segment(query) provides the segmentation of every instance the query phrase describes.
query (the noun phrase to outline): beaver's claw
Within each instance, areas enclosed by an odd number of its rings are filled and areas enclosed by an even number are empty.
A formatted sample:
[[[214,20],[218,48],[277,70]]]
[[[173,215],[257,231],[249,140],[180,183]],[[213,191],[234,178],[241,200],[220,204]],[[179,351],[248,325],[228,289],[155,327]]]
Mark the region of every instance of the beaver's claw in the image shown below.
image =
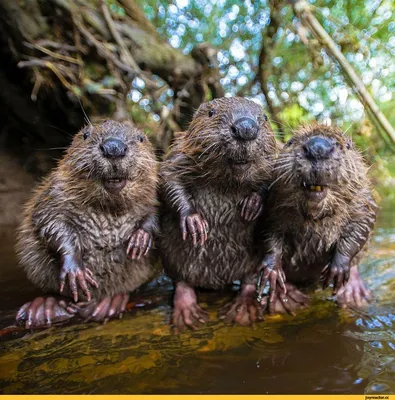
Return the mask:
[[[234,322],[243,326],[249,325],[264,319],[263,315],[264,309],[256,300],[254,295],[255,291],[254,285],[243,285],[240,293],[233,302],[226,305],[219,311],[219,318],[223,320],[227,324]]]
[[[369,302],[373,300],[372,294],[368,288],[366,287],[359,274],[357,267],[354,266],[350,268],[350,277],[346,285],[338,290],[337,295],[337,302],[342,308],[353,307],[361,308],[367,306]]]
[[[262,271],[260,272],[257,284],[257,301],[261,302],[263,298],[263,293],[268,282],[269,282],[270,286],[270,293],[269,302],[271,303],[274,299],[276,292],[277,288],[277,284],[279,285],[281,290],[286,294],[287,290],[285,284],[285,280],[286,280],[284,272],[281,267],[273,267],[273,265],[264,261],[262,265]]]
[[[200,307],[197,302],[197,298],[194,289],[184,282],[177,282],[176,287],[173,303],[174,301],[174,307],[172,321],[173,329],[174,333],[178,334],[182,332],[187,328],[194,330],[198,329],[201,324],[205,324],[209,319],[209,314]]]
[[[19,310],[16,317],[17,322],[24,323],[26,328],[27,329],[45,326],[49,327],[54,323],[61,322],[71,318],[74,316],[75,312],[66,309],[66,301],[62,300],[59,301],[53,297],[38,297],[31,302],[24,304]]]
[[[268,309],[269,314],[285,313],[289,313],[291,315],[295,315],[295,312],[299,309],[307,307],[310,301],[309,297],[300,291],[293,285],[289,283],[285,283],[286,288],[287,290],[286,295],[278,286],[275,291],[271,292],[274,293],[274,298],[271,302],[266,295],[261,301],[261,306]]]
[[[77,263],[64,263],[61,269],[60,274],[60,293],[62,293],[64,289],[66,282],[66,277],[75,302],[79,301],[78,300],[78,289],[80,288],[90,302],[91,298],[91,293],[87,283],[97,288],[98,288],[98,284],[91,270],[78,265]]]
[[[255,192],[252,193],[252,194],[244,199],[242,203],[241,217],[245,220],[248,221],[252,221],[256,219],[261,213],[263,208],[263,200],[261,195]]]
[[[323,271],[322,276],[323,274],[323,288],[326,289],[333,280],[333,294],[335,295],[339,289],[346,285],[349,279],[350,273],[350,267],[348,263],[341,264],[333,262],[327,266]]]
[[[181,228],[183,240],[185,241],[189,233],[192,236],[193,244],[195,247],[199,238],[200,245],[204,245],[204,244],[208,237],[208,222],[204,219],[197,213],[196,213],[185,216],[181,216]]]
[[[122,318],[124,311],[125,313],[126,308],[129,298],[129,294],[118,294],[111,297],[104,297],[101,301],[95,300],[88,302],[83,302],[75,304],[71,304],[67,307],[67,311],[77,313],[84,318],[86,322],[90,321],[103,322],[105,323],[112,318],[118,317]]]
[[[153,239],[151,234],[142,229],[137,229],[132,235],[129,242],[127,249],[127,254],[131,255],[131,259],[140,259],[142,255],[147,255],[152,246]]]

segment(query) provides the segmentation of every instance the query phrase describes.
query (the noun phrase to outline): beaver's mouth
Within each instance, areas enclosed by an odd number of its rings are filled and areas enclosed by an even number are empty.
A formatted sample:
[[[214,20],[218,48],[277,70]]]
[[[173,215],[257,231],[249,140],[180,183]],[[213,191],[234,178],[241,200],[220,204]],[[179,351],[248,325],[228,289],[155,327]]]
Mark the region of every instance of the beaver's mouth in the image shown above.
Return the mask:
[[[125,178],[119,177],[114,177],[103,180],[103,185],[106,190],[111,193],[119,193],[126,185],[127,180]]]
[[[328,186],[317,182],[313,183],[303,182],[302,185],[305,195],[310,201],[321,201],[326,197],[328,190]]]

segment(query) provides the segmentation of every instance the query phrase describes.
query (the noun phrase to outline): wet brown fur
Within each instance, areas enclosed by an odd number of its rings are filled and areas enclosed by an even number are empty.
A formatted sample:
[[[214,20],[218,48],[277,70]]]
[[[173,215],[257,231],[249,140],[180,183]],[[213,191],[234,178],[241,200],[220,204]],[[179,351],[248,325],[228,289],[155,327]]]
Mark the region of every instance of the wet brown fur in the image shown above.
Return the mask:
[[[357,265],[366,247],[375,221],[377,208],[372,196],[367,168],[361,155],[347,136],[339,128],[315,124],[302,126],[296,131],[294,136],[279,154],[274,170],[274,180],[269,191],[269,201],[264,220],[265,252],[273,251],[279,255],[288,281],[297,284],[312,284],[319,279],[323,269],[331,262],[335,253],[348,254],[357,253],[352,257],[351,266]],[[336,141],[334,154],[329,160],[325,160],[318,170],[312,168],[312,162],[303,156],[303,144],[313,136],[319,136]],[[320,202],[310,201],[305,195],[302,182],[313,185],[328,185],[327,196]]]
[[[60,161],[57,167],[37,188],[25,208],[23,221],[18,234],[17,250],[21,265],[31,281],[45,292],[52,293],[59,293],[59,281],[60,261],[58,250],[49,245],[49,239],[62,244],[62,239],[67,238],[82,254],[83,266],[90,268],[99,284],[98,288],[91,287],[92,298],[96,299],[132,291],[149,279],[153,272],[146,257],[133,261],[126,253],[127,244],[132,233],[146,216],[156,216],[157,163],[151,146],[146,136],[132,126],[112,121],[106,121],[101,124],[87,126],[75,136],[65,155]],[[100,143],[110,136],[121,137],[128,146],[128,152],[124,158],[112,164],[101,155],[99,148]],[[127,179],[126,186],[118,193],[109,193],[103,186],[102,180],[115,176]],[[72,297],[67,284],[63,295]],[[90,135],[85,141],[84,134]],[[83,293],[79,298],[84,299]]]
[[[245,222],[240,215],[240,202],[271,179],[272,168],[276,152],[276,144],[273,132],[261,106],[251,101],[241,98],[221,98],[202,105],[196,113],[188,130],[184,133],[178,135],[172,148],[162,166],[160,172],[164,204],[161,214],[161,244],[160,249],[166,272],[176,281],[184,281],[190,286],[218,289],[237,280],[246,280],[258,261],[252,251],[253,233],[255,222]],[[194,247],[190,239],[183,241],[180,228],[180,214],[187,213],[190,206],[206,220],[209,226],[208,239],[203,246],[198,245]],[[245,116],[255,118],[260,126],[258,138],[254,141],[243,143],[236,141],[230,134],[231,125],[238,118]],[[248,165],[234,165],[241,160],[248,160]]]

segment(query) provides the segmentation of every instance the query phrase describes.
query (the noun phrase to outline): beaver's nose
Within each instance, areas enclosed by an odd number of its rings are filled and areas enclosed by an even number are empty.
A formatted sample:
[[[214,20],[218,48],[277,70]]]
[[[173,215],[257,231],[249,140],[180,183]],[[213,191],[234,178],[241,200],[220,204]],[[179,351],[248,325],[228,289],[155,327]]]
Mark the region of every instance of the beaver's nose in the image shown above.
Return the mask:
[[[327,159],[332,155],[334,148],[334,144],[327,139],[322,137],[314,136],[304,145],[304,149],[306,157],[312,160]]]
[[[257,123],[251,118],[245,117],[237,119],[231,128],[234,138],[238,140],[248,141],[256,139],[258,135],[259,127]]]
[[[109,138],[104,141],[100,146],[100,148],[104,157],[111,158],[120,158],[125,156],[127,148],[127,146],[122,140],[115,138]]]

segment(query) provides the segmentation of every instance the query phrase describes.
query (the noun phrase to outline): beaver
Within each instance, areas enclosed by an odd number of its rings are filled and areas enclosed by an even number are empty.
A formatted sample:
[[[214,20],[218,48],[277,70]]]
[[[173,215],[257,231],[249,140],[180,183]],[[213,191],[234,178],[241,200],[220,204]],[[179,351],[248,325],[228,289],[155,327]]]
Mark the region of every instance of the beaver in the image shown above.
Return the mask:
[[[158,165],[151,145],[146,136],[131,124],[108,120],[96,125],[89,124],[74,136],[72,143],[54,171],[38,186],[24,211],[24,218],[18,233],[17,250],[21,264],[30,281],[45,292],[64,296],[61,300],[55,297],[44,298],[40,297],[22,306],[17,315],[17,321],[26,321],[26,327],[33,327],[69,318],[77,312],[98,321],[122,314],[131,292],[149,279],[153,272],[146,257],[158,228],[157,213],[157,197]],[[83,301],[74,306],[67,306],[66,298]]]
[[[358,272],[358,265],[367,246],[376,218],[377,206],[373,198],[366,166],[362,157],[350,139],[339,128],[315,123],[300,127],[279,154],[274,170],[273,182],[269,191],[265,215],[263,215],[263,246],[265,254],[259,268],[264,273],[259,286],[258,300],[271,311],[288,312],[293,313],[295,309],[307,305],[308,297],[299,290],[302,286],[316,283],[322,278],[324,289],[333,282],[333,292],[341,306],[361,306],[371,298],[371,294],[364,284]],[[275,270],[280,274],[285,274],[287,281],[285,288],[276,287],[276,282],[271,283],[272,295],[261,299],[262,293],[268,280],[266,274]]]
[[[241,280],[241,291],[234,302],[223,309],[220,316],[227,321],[246,324],[261,318],[254,296],[255,286],[252,274],[259,260],[252,249],[255,220],[261,212],[266,187],[270,180],[276,152],[276,141],[268,120],[261,106],[250,100],[235,97],[215,99],[201,105],[195,114],[187,131],[178,135],[159,171],[163,207],[160,212],[160,226],[161,232],[159,249],[165,271],[175,283],[174,306],[172,321],[176,331],[181,331],[188,327],[194,328],[208,320],[207,314],[198,304],[194,288],[220,289],[236,280]]]

